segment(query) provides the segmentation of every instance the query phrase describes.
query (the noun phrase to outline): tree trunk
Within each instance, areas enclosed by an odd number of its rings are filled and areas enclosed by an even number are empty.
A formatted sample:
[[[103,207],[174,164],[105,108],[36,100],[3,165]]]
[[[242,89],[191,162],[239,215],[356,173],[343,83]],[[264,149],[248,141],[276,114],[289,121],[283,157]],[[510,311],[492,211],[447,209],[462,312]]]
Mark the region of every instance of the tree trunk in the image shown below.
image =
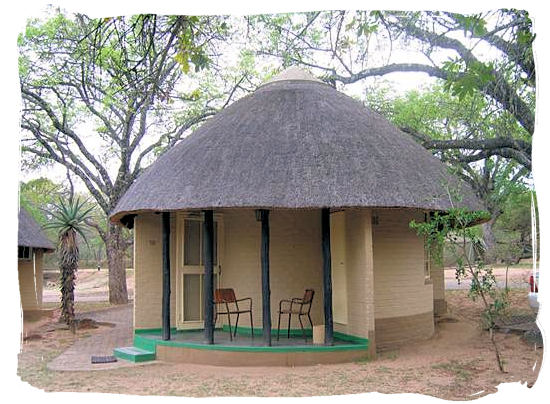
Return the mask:
[[[496,221],[496,217],[493,216],[488,222],[482,224],[482,235],[486,250],[484,256],[486,263],[492,263],[496,260],[497,256],[496,247],[496,239],[493,231],[493,227]]]
[[[109,302],[112,304],[124,304],[128,303],[128,296],[126,280],[126,275],[124,262],[125,252],[125,244],[122,235],[122,227],[113,224],[109,224],[109,226],[106,243],[106,248],[109,271]]]
[[[68,326],[72,333],[75,333],[74,293],[75,283],[75,274],[78,268],[79,256],[79,250],[76,241],[76,232],[72,229],[64,232],[60,237],[61,245],[59,252],[60,256],[61,296],[61,317]]]

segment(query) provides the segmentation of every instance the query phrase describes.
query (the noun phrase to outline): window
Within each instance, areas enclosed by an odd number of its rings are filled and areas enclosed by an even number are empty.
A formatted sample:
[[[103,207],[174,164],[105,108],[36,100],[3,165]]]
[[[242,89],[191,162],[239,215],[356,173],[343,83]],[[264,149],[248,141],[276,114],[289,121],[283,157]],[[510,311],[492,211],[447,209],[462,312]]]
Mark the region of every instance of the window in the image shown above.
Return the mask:
[[[22,246],[18,246],[18,259],[25,260],[30,260],[32,257],[32,248],[30,247]]]
[[[203,221],[194,219],[184,219],[184,266],[203,266],[204,264],[203,237],[202,239],[203,225]],[[214,241],[213,256],[213,265],[217,265],[217,222],[214,222],[214,232],[213,237]]]

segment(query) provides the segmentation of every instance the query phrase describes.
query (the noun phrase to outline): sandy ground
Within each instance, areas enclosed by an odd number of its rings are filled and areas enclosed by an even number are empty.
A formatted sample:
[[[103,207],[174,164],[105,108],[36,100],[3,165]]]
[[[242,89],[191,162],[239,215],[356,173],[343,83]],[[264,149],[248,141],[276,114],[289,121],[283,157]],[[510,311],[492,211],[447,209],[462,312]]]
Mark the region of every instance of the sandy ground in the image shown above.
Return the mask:
[[[520,266],[509,268],[507,275],[505,267],[497,267],[493,268],[493,272],[499,288],[504,288],[507,284],[509,288],[524,288],[527,294],[529,286],[529,277],[532,273],[532,268],[525,264]],[[458,283],[455,276],[455,268],[445,268],[445,286],[447,290],[462,289],[470,289],[470,279],[468,278]]]
[[[99,272],[96,268],[92,269],[78,269],[76,276],[75,289],[75,302],[99,302],[108,301],[108,269],[102,268]],[[43,303],[56,303],[60,301],[59,280],[59,271],[44,271]],[[127,269],[126,273],[129,298],[133,300],[134,278],[134,273],[133,269]]]
[[[40,389],[48,391],[87,391],[146,395],[207,396],[302,396],[348,394],[378,391],[384,393],[420,393],[445,399],[460,400],[473,399],[496,391],[496,386],[501,383],[521,381],[531,386],[537,379],[543,353],[542,349],[524,341],[518,334],[498,334],[497,338],[505,360],[507,373],[499,373],[488,335],[478,327],[479,306],[468,299],[465,290],[448,291],[449,315],[437,324],[435,336],[428,340],[410,344],[393,351],[381,353],[376,360],[344,364],[289,368],[283,367],[259,367],[227,368],[202,365],[172,364],[156,362],[112,370],[69,372],[51,371],[46,365],[77,340],[108,331],[108,327],[78,331],[75,336],[62,327],[55,326],[55,316],[35,329],[32,337],[24,341],[20,355],[18,373],[22,380]],[[523,288],[511,292],[513,311],[530,313]],[[100,303],[77,303],[77,310],[92,310]]]

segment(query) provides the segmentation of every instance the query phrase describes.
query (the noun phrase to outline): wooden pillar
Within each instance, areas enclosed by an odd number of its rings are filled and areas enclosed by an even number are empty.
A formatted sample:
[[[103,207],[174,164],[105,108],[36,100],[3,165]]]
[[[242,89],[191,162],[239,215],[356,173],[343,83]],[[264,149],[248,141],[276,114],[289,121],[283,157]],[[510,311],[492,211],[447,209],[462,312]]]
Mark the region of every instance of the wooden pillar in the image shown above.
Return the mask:
[[[269,258],[269,242],[270,238],[269,225],[269,210],[260,210],[261,222],[261,259],[262,281],[262,308],[263,330],[264,344],[267,346],[271,346],[271,322],[270,289]]]
[[[207,344],[214,344],[214,314],[213,291],[214,287],[213,276],[214,229],[213,214],[213,210],[204,210],[203,237],[204,267],[205,268],[204,277],[203,293],[204,297],[204,342]]]
[[[325,345],[333,345],[333,324],[332,301],[332,290],[331,267],[330,233],[330,208],[323,208],[321,212],[322,247],[323,263],[323,291],[324,307],[325,329]]]
[[[163,340],[170,340],[171,337],[170,332],[170,296],[171,292],[170,287],[170,212],[162,212],[162,271],[163,275],[162,292],[163,290],[162,299],[162,326]]]

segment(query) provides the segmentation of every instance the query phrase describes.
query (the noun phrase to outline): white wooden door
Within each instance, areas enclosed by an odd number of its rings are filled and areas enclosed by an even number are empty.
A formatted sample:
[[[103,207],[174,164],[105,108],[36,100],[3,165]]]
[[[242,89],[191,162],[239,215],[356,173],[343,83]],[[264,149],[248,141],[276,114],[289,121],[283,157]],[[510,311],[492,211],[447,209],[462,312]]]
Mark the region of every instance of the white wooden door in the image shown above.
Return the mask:
[[[178,329],[191,329],[204,328],[204,309],[203,305],[204,275],[203,248],[203,221],[201,215],[184,215],[178,216],[178,258],[176,291],[177,295],[176,302],[176,325]],[[220,217],[215,217],[214,224],[214,288],[218,287],[221,267],[220,258],[221,253],[220,231],[224,229]]]

